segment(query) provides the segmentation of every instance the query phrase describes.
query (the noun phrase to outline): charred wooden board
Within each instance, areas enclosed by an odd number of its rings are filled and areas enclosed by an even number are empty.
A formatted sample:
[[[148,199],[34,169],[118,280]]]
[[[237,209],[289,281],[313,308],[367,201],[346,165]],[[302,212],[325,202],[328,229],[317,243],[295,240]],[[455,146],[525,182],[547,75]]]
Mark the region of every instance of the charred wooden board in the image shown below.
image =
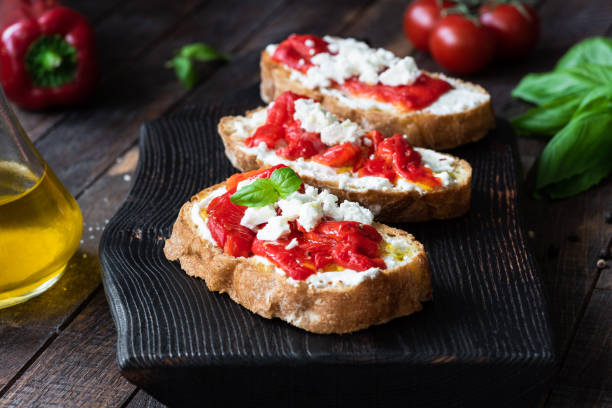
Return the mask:
[[[400,225],[423,242],[431,260],[435,300],[427,304],[422,312],[350,335],[314,335],[280,321],[263,319],[231,301],[228,296],[209,292],[204,281],[183,274],[178,264],[166,260],[161,249],[182,204],[203,188],[218,182],[235,172],[225,155],[215,128],[220,116],[239,113],[260,104],[257,89],[251,88],[235,95],[232,99],[203,108],[194,108],[147,123],[141,129],[139,166],[133,189],[106,229],[100,245],[105,290],[118,331],[118,362],[124,376],[162,401],[181,405],[220,404],[256,406],[292,406],[333,405],[384,406],[394,403],[417,405],[521,405],[537,396],[552,375],[554,360],[551,332],[539,277],[526,237],[519,205],[518,166],[514,136],[506,122],[501,121],[485,140],[451,152],[469,161],[474,168],[472,207],[467,215],[457,220]]]

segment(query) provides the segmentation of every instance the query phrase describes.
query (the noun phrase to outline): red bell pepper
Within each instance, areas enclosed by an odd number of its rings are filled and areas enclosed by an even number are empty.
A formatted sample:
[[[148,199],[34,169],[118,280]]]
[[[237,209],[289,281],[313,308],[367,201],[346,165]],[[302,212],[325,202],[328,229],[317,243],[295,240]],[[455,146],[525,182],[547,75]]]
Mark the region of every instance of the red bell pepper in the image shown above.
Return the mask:
[[[94,90],[98,80],[98,67],[93,28],[82,15],[71,9],[63,7],[57,7],[44,12],[38,18],[25,18],[6,27],[0,36],[0,82],[8,98],[23,108],[37,110],[55,106],[76,104],[86,99]]]

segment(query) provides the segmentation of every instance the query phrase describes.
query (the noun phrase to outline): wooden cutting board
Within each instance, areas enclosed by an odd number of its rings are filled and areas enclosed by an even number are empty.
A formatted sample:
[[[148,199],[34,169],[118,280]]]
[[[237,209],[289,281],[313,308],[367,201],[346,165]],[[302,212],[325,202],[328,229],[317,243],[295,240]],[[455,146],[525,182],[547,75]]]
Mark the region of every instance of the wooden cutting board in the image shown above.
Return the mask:
[[[247,311],[224,295],[208,292],[204,281],[183,274],[178,264],[166,260],[161,249],[182,204],[201,189],[221,181],[236,171],[225,157],[216,128],[219,118],[261,105],[257,88],[249,88],[224,101],[217,101],[143,124],[140,137],[140,161],[134,185],[126,200],[106,228],[99,247],[106,294],[118,332],[117,355],[122,374],[164,403],[180,406],[194,405],[221,406],[383,406],[523,406],[536,400],[550,379],[554,366],[554,356],[546,305],[533,255],[529,249],[520,208],[519,166],[514,136],[508,124],[501,120],[485,139],[451,152],[471,162],[474,174],[471,211],[457,220],[395,225],[410,232],[425,245],[431,262],[434,296],[422,312],[350,335],[315,335],[293,327],[277,319],[271,321]]]

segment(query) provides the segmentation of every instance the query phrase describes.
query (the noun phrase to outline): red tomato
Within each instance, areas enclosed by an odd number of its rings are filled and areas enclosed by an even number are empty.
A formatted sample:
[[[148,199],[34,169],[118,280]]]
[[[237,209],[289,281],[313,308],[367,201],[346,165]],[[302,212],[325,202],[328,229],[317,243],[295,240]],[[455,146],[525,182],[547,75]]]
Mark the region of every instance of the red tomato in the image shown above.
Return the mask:
[[[459,74],[471,74],[482,70],[488,65],[494,56],[495,42],[493,35],[487,28],[476,24],[466,17],[458,14],[451,14],[440,19],[430,36],[429,47],[432,55],[438,63],[446,69]]]
[[[425,52],[429,51],[429,37],[436,23],[440,18],[440,11],[438,0],[416,0],[409,5],[404,12],[403,21],[403,26],[404,32],[407,37],[416,48]],[[442,9],[448,8],[453,6],[455,2],[447,1],[443,1]]]
[[[504,58],[514,58],[522,56],[533,49],[537,43],[539,37],[540,25],[539,16],[534,8],[526,4],[517,5],[507,4],[502,4],[494,6],[486,5],[480,8],[480,22],[494,34],[497,42],[497,47],[496,52],[499,57]]]

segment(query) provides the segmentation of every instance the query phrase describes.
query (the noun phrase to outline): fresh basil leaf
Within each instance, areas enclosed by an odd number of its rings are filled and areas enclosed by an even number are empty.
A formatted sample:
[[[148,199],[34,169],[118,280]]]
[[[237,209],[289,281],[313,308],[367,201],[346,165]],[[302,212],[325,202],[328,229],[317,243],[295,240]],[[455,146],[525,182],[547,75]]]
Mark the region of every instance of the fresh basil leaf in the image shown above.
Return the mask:
[[[189,58],[185,57],[179,55],[174,58],[166,65],[173,68],[177,77],[185,87],[189,89],[193,88],[198,81],[198,77],[197,72],[193,63]]]
[[[290,194],[296,191],[301,187],[302,181],[299,177],[291,168],[287,167],[283,167],[273,171],[270,177],[270,180],[274,185],[281,198],[286,198]]]
[[[241,188],[230,197],[230,201],[235,204],[250,207],[259,207],[274,203],[278,198],[278,193],[275,188],[275,185],[269,179],[263,178],[258,178],[252,183]]]
[[[585,40],[575,45],[567,51],[563,57],[558,62],[555,69],[560,69],[573,67],[584,64],[591,63],[606,65],[612,65],[612,39],[601,37],[593,37]]]
[[[577,108],[573,115],[574,116],[580,115],[584,112],[591,110],[609,107],[612,103],[612,85],[599,87],[586,94]]]
[[[511,123],[516,132],[520,134],[530,134],[538,136],[549,136],[554,134],[560,130],[565,126],[581,103],[581,98],[574,95],[564,96],[543,105],[529,110],[523,114],[512,119]]]
[[[572,96],[580,97],[599,86],[605,86],[612,85],[612,67],[608,66],[593,64],[586,64],[579,66],[541,74],[530,74],[523,78],[516,88],[512,92],[512,96],[518,98],[540,105],[549,103],[561,97]]]
[[[601,106],[592,110],[584,110],[573,117],[570,121],[548,144],[542,153],[539,161],[536,182],[536,189],[544,189],[561,182],[567,182],[566,191],[572,191],[572,186],[579,182],[580,186],[590,186],[601,180],[595,176],[603,173],[597,169],[602,166],[606,168],[612,156],[612,137],[608,137],[612,132],[612,108],[605,106]],[[573,187],[574,191],[583,187]],[[552,188],[558,190],[558,186]]]
[[[180,55],[187,58],[194,59],[200,61],[225,60],[229,60],[229,56],[223,54],[216,50],[212,47],[204,43],[194,43],[183,46],[180,51]]]
[[[612,174],[612,160],[607,160],[609,161],[593,166],[581,174],[571,177],[561,182],[547,186],[543,191],[552,198],[557,199],[572,196],[586,190],[601,181],[605,177]]]
[[[171,60],[166,62],[165,66],[169,68],[173,68],[177,77],[186,88],[191,89],[199,82],[199,78],[196,61],[228,60],[229,56],[223,54],[206,44],[202,43],[195,43],[184,46]]]

